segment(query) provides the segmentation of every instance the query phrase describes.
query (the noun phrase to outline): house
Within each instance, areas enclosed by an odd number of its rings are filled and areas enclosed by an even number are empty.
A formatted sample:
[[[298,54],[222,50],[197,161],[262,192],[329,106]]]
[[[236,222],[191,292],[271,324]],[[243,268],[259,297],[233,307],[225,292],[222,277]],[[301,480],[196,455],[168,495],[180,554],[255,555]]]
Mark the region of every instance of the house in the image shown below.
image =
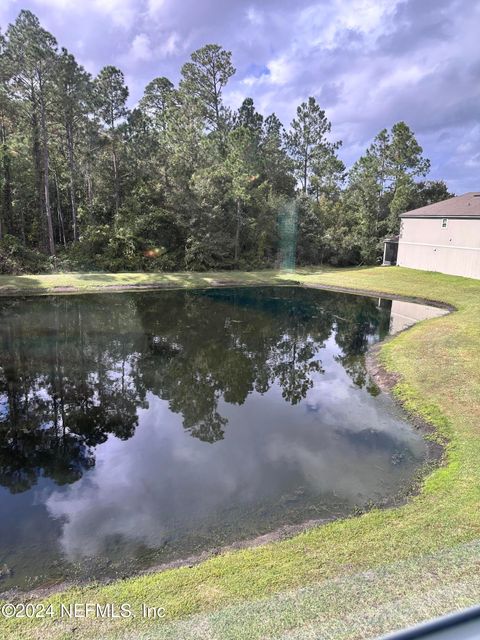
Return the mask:
[[[480,192],[471,192],[407,212],[402,215],[398,246],[397,264],[401,266],[480,279]]]

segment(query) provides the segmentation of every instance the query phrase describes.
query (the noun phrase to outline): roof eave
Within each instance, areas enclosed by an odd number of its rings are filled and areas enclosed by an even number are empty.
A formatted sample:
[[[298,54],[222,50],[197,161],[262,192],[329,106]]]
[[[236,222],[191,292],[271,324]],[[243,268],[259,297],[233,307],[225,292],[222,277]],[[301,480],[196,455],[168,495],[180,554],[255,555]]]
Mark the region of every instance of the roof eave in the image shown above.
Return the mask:
[[[436,219],[445,219],[443,218],[452,219],[480,219],[480,214],[433,214],[414,214],[407,212],[408,213],[401,214],[400,218],[408,218]]]

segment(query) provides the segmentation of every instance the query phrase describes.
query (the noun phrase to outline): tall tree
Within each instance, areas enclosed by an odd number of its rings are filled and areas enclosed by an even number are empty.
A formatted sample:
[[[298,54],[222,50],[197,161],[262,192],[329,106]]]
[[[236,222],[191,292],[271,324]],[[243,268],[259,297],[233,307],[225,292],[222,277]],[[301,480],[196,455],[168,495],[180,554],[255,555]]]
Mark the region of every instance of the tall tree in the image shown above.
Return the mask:
[[[0,241],[6,232],[12,232],[12,191],[11,168],[11,157],[9,145],[9,139],[11,131],[13,127],[13,116],[14,110],[9,89],[9,80],[10,76],[9,65],[6,53],[7,40],[0,31],[0,167]]]
[[[59,59],[58,68],[56,100],[57,112],[64,130],[66,152],[68,168],[73,242],[78,240],[77,186],[76,145],[81,126],[92,107],[92,83],[89,75],[76,61],[73,55],[63,48]]]
[[[374,261],[380,252],[382,239],[388,233],[398,233],[399,225],[399,214],[408,209],[415,190],[415,178],[425,175],[429,168],[429,163],[422,155],[422,150],[410,128],[403,122],[394,124],[390,132],[385,129],[379,132],[365,154],[353,166],[349,174],[349,185],[347,199],[353,215],[357,216],[358,230],[363,257],[368,262]]]
[[[415,187],[412,195],[412,199],[408,206],[408,210],[425,206],[454,197],[455,194],[449,191],[446,183],[442,180],[426,180],[415,183]]]
[[[263,122],[263,116],[256,111],[253,99],[249,97],[244,99],[234,118],[234,123],[236,127],[243,127],[248,129],[259,136],[261,133]]]
[[[29,11],[22,10],[14,24],[10,26],[7,32],[8,41],[7,54],[12,64],[12,84],[17,98],[27,107],[30,119],[34,162],[36,168],[38,200],[40,207],[44,211],[46,222],[49,254],[55,256],[55,244],[51,206],[49,179],[50,164],[49,145],[48,111],[52,98],[53,85],[56,77],[57,63],[57,44],[55,38],[40,26],[39,19]]]
[[[328,142],[326,135],[331,131],[331,125],[325,114],[316,101],[314,97],[309,97],[308,101],[301,104],[297,109],[297,117],[291,122],[291,130],[286,137],[289,150],[293,159],[296,175],[301,184],[303,192],[307,193],[314,165],[320,161],[325,154],[332,153],[340,144]]]
[[[430,162],[422,156],[423,150],[412,131],[405,122],[399,122],[393,125],[388,152],[388,172],[393,192],[388,223],[388,232],[393,233],[398,232],[400,221],[399,215],[407,210],[414,186],[415,178],[425,177],[430,169]]]
[[[318,203],[322,196],[326,198],[337,199],[340,195],[341,189],[346,177],[346,169],[344,163],[336,154],[336,148],[327,147],[319,153],[312,164],[312,175],[310,179],[310,191]]]
[[[148,154],[150,170],[163,174],[164,189],[169,187],[169,129],[172,124],[173,112],[178,106],[178,97],[173,83],[165,77],[158,77],[149,83],[139,104],[139,109],[145,118],[147,133],[151,141],[151,146]]]
[[[118,215],[120,204],[120,185],[118,159],[118,133],[117,126],[118,122],[126,117],[127,113],[127,109],[126,104],[129,93],[127,86],[125,84],[124,74],[118,69],[112,66],[106,66],[100,72],[95,80],[95,93],[97,112],[107,129],[110,140],[114,188],[114,204],[116,217]]]
[[[294,193],[295,181],[293,174],[293,163],[287,152],[285,137],[285,130],[279,118],[273,113],[266,118],[263,124],[262,132],[261,151],[261,161],[263,166],[263,170],[270,188],[271,193],[281,194],[283,196],[293,197]]]
[[[238,267],[240,250],[240,235],[245,213],[244,208],[251,201],[253,188],[260,177],[259,173],[258,138],[253,129],[243,126],[233,130],[229,135],[225,166],[232,180],[231,193],[235,203],[234,265]]]
[[[235,69],[231,61],[232,54],[216,44],[209,44],[191,53],[191,60],[182,66],[182,77],[180,88],[183,93],[196,101],[209,129],[222,134],[227,127],[227,112],[222,101],[222,92],[228,81],[235,74]]]
[[[140,109],[150,118],[151,124],[155,129],[165,132],[168,124],[168,111],[174,103],[175,99],[175,88],[172,82],[167,77],[158,77],[153,80],[146,86],[144,94],[140,102]]]

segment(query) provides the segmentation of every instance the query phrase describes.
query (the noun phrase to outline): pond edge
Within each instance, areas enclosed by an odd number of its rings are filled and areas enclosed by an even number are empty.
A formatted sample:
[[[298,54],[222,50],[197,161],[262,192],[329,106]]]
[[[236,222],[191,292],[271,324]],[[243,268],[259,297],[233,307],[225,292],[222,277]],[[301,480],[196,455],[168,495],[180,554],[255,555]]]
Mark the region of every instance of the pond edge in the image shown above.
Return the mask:
[[[401,375],[386,368],[380,361],[380,353],[384,345],[415,326],[418,322],[368,347],[365,357],[366,371],[383,393],[387,394],[396,406],[400,407],[412,428],[422,434],[426,447],[426,455],[424,463],[420,467],[417,477],[403,490],[389,499],[383,504],[374,504],[345,517],[336,517],[308,520],[303,523],[284,525],[274,530],[250,539],[240,540],[224,546],[210,549],[189,557],[158,564],[125,576],[95,580],[69,580],[23,590],[16,588],[0,592],[0,600],[7,600],[11,602],[42,599],[73,588],[107,585],[124,580],[180,568],[191,568],[219,555],[231,553],[242,549],[255,548],[295,537],[312,529],[334,522],[339,522],[358,517],[372,510],[391,510],[399,508],[421,494],[426,480],[435,470],[448,465],[448,439],[441,437],[435,425],[421,417],[419,413],[407,409],[404,402],[394,392],[395,387],[401,382]],[[70,290],[56,291],[0,293],[0,297],[31,297],[50,295],[65,295],[109,292],[161,290],[198,290],[215,288],[242,287],[249,288],[270,286],[275,287],[295,287],[324,290],[372,298],[378,297],[391,300],[398,300],[437,307],[447,311],[446,315],[456,311],[456,307],[447,303],[419,297],[398,295],[364,289],[357,289],[289,280],[278,282],[268,282],[244,283],[240,281],[214,281],[200,285],[184,286],[166,284],[150,285],[127,285],[99,287],[94,290]],[[436,318],[430,318],[419,322],[427,322]]]

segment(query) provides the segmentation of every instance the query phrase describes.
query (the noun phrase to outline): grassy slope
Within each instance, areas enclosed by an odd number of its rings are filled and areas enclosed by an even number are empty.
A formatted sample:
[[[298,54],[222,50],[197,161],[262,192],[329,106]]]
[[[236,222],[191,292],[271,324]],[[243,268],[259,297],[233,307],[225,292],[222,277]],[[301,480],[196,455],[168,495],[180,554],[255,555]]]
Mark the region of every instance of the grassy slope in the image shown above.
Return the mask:
[[[152,276],[137,274],[95,275],[96,283],[116,284],[147,279],[182,286],[198,286],[216,281],[277,282],[294,279],[310,285],[321,284],[426,298],[454,305],[459,310],[450,315],[419,324],[382,346],[381,358],[387,367],[401,374],[403,380],[394,390],[409,409],[428,419],[436,426],[439,437],[448,439],[448,464],[429,475],[420,495],[401,508],[377,511],[308,531],[291,539],[261,547],[218,556],[198,566],[138,577],[107,585],[72,590],[49,598],[56,606],[61,602],[129,602],[137,611],[140,603],[165,607],[170,625],[188,624],[174,621],[193,614],[210,616],[205,633],[191,637],[217,637],[208,631],[212,615],[225,622],[231,608],[252,600],[247,610],[255,610],[254,601],[272,601],[282,590],[297,594],[304,585],[339,584],[338,589],[329,601],[323,587],[319,589],[317,601],[324,604],[323,620],[332,619],[348,604],[339,581],[346,581],[352,590],[359,579],[372,599],[372,613],[383,610],[383,629],[393,624],[401,601],[383,585],[385,574],[400,562],[396,582],[401,584],[404,577],[414,603],[426,602],[425,608],[411,607],[413,619],[470,602],[468,598],[446,599],[421,600],[426,587],[422,579],[430,566],[434,578],[429,593],[439,590],[448,579],[448,566],[452,565],[451,580],[462,594],[465,587],[464,575],[470,585],[469,598],[480,598],[480,584],[470,579],[473,566],[478,571],[479,559],[478,546],[474,554],[467,543],[480,539],[480,311],[480,281],[470,280],[398,268],[304,270],[293,275],[272,272],[216,274],[171,274]],[[74,638],[101,637],[153,637],[158,631],[158,624],[138,619],[132,621],[82,620],[40,623],[20,621],[0,622],[0,636],[7,638],[68,638],[76,627]],[[35,288],[76,284],[72,278],[87,282],[85,276],[27,276],[21,279],[0,277],[0,286]],[[257,620],[268,638],[270,619],[262,612]],[[406,570],[402,573],[402,564],[417,567],[419,574],[413,581]],[[287,615],[284,631],[299,624],[295,617]],[[443,560],[447,552],[455,555],[450,565]],[[361,618],[353,611],[352,628]],[[345,637],[333,632],[329,637]],[[362,581],[365,570],[370,577]]]
[[[154,286],[171,287],[195,287],[210,286],[217,281],[235,281],[249,284],[276,281],[278,274],[273,271],[251,272],[231,272],[197,273],[191,272],[173,273],[71,273],[16,276],[0,276],[0,295],[10,295],[14,293],[39,294],[74,290],[80,292],[86,292],[109,288],[146,288]]]

